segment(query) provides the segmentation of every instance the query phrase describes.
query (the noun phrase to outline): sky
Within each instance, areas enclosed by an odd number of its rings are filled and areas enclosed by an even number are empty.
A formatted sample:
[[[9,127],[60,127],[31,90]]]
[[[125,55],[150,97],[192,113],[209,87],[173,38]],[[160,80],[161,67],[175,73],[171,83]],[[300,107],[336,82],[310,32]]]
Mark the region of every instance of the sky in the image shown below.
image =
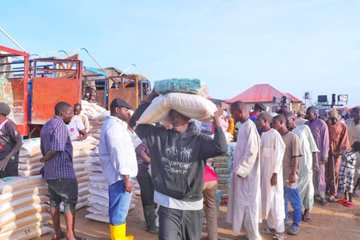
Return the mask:
[[[215,98],[224,99],[232,98],[255,84],[267,83],[283,92],[289,92],[301,99],[308,90],[315,101],[318,95],[326,95],[331,99],[330,94],[349,94],[348,106],[360,105],[360,0],[259,0],[155,1],[140,1],[104,0],[100,1],[68,0],[55,1],[35,0],[20,0],[14,1],[0,0],[1,17],[0,25],[30,53],[43,55],[55,53],[59,50],[71,51],[85,47],[103,67],[113,66],[122,70],[135,63],[139,70],[133,68],[132,72],[141,73],[152,81],[170,78],[198,78],[207,83],[210,95]],[[0,45],[17,48],[5,36],[0,33]],[[85,54],[80,52],[85,66],[96,67],[95,63]]]

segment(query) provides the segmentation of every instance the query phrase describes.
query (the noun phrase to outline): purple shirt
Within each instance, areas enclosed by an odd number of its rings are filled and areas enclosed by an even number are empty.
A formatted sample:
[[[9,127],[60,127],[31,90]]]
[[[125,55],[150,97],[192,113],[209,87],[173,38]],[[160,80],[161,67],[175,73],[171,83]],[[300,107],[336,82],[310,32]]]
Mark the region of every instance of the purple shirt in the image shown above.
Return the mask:
[[[74,171],[72,157],[73,149],[66,125],[63,121],[59,116],[55,116],[54,118],[45,123],[45,124],[42,128],[40,138],[41,136],[41,151],[44,157],[48,151],[54,150],[58,152],[54,157],[45,162],[43,170],[44,175],[42,176],[47,180],[52,180],[62,178],[73,179],[77,179]]]
[[[313,136],[317,146],[320,152],[318,154],[319,160],[320,162],[322,158],[328,158],[329,146],[329,133],[327,125],[324,120],[318,119],[312,122],[308,121],[305,124],[310,127]]]

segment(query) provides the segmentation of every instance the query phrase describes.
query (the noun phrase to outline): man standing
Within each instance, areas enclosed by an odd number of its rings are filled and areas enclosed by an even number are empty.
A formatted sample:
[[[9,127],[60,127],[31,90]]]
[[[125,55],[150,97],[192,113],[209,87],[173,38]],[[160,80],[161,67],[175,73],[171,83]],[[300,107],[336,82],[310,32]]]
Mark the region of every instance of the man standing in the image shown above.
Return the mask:
[[[231,175],[227,216],[226,221],[233,224],[233,232],[240,233],[243,228],[250,240],[257,240],[261,239],[259,232],[258,225],[261,218],[260,207],[261,203],[260,184],[260,138],[256,127],[253,121],[250,120],[248,110],[245,103],[239,101],[231,104],[230,110],[235,122],[240,121],[241,124],[239,130],[233,165],[233,169]]]
[[[136,155],[134,147],[129,131],[127,122],[129,114],[127,110],[131,109],[130,105],[122,99],[117,98],[112,101],[110,106],[111,116],[106,119],[102,127],[101,131],[99,147],[99,153],[100,161],[104,176],[108,185],[109,201],[110,235],[112,240],[129,240],[133,239],[133,236],[126,236],[126,219],[131,201],[133,185],[130,179],[136,177],[138,171]]]
[[[351,114],[351,118],[346,121],[349,139],[351,145],[356,141],[360,141],[360,107],[356,107],[352,109]],[[360,155],[357,151],[356,155],[358,160],[356,161],[355,170],[354,182],[355,182],[353,193],[353,196],[356,196],[356,189],[360,184]]]
[[[11,176],[18,176],[18,171],[19,151],[22,145],[21,137],[18,131],[15,123],[7,117],[10,113],[10,108],[5,102],[0,102],[0,178]]]
[[[268,225],[268,229],[265,229],[266,232],[271,232],[275,234],[274,239],[280,240],[284,239],[284,233],[285,229],[284,222],[285,218],[283,176],[282,163],[285,151],[285,145],[279,132],[271,128],[272,118],[271,114],[267,112],[262,112],[257,118],[256,126],[262,131],[261,140],[261,155],[260,153],[261,184],[262,212],[264,215]]]
[[[255,123],[256,123],[257,116],[261,113],[261,112],[266,111],[266,106],[264,104],[260,103],[256,103],[254,106],[254,109],[252,113],[251,113],[249,118]]]
[[[329,143],[329,133],[327,125],[322,119],[318,118],[317,111],[315,107],[309,107],[306,112],[306,116],[308,120],[305,124],[309,127],[311,131],[317,146],[319,150],[317,158],[319,163],[319,167],[318,170],[314,170],[313,179],[314,186],[315,190],[315,193],[320,195],[322,205],[325,206],[326,204],[325,194],[326,188],[325,170],[325,166],[328,161]]]
[[[314,202],[313,172],[312,169],[317,170],[318,168],[318,162],[317,155],[319,151],[317,147],[314,139],[311,132],[310,128],[304,124],[297,126],[295,122],[296,118],[293,113],[289,112],[286,116],[288,124],[288,129],[294,133],[299,137],[300,142],[301,150],[303,154],[301,158],[300,157],[299,170],[298,189],[300,196],[301,202],[303,203],[305,210],[303,216],[303,221],[307,222],[311,220],[311,212]]]
[[[340,164],[341,164],[341,158],[343,151],[351,149],[347,132],[347,128],[345,124],[341,122],[337,111],[336,109],[332,109],[328,114],[329,118],[327,122],[328,127],[329,131],[329,160],[326,166],[326,173],[327,187],[330,193],[329,202],[334,202],[336,201],[338,185]]]
[[[64,212],[67,231],[66,238],[70,240],[76,240],[74,228],[75,222],[75,209],[78,197],[78,185],[73,166],[73,148],[66,125],[70,123],[73,115],[73,110],[71,105],[65,102],[60,102],[55,105],[55,114],[54,118],[45,123],[41,131],[41,151],[43,156],[39,161],[45,164],[41,171],[48,184],[49,195],[51,212],[54,229],[54,233],[52,239],[61,239],[65,237],[60,226],[60,215],[59,208],[62,200],[64,204]]]
[[[297,187],[298,186],[297,181],[298,177],[299,161],[302,155],[300,147],[300,143],[299,139],[297,135],[289,131],[286,125],[286,118],[281,114],[273,117],[272,127],[278,131],[282,137],[286,147],[283,162],[284,193],[285,209],[285,222],[289,221],[288,220],[288,202],[290,201],[291,205],[293,209],[293,222],[287,233],[291,235],[297,235],[300,230],[300,226],[302,206],[299,194]]]
[[[158,212],[159,218],[159,240],[175,239],[190,240],[196,240],[200,239],[202,224],[202,216],[203,202],[202,195],[204,170],[207,159],[213,157],[226,153],[227,149],[226,140],[218,118],[222,114],[222,110],[215,112],[213,117],[215,129],[214,139],[205,134],[199,133],[195,124],[187,117],[172,109],[169,114],[170,121],[173,128],[168,130],[161,126],[155,126],[147,124],[141,124],[136,127],[136,131],[138,135],[149,148],[152,162],[151,167],[152,176],[155,190],[154,197],[154,201],[160,205]],[[153,91],[148,98],[135,112],[130,121],[130,125],[134,126],[136,122],[149,105],[156,95]]]

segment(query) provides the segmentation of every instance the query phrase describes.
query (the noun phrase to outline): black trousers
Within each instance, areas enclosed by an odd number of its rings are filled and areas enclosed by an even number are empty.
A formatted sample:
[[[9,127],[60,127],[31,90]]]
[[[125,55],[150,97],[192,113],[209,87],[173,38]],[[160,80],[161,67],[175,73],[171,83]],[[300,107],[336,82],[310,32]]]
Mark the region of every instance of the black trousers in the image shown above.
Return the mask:
[[[0,178],[8,177],[13,176],[18,176],[18,162],[15,162],[10,160],[3,171],[0,171]]]
[[[142,172],[137,175],[137,180],[140,186],[141,194],[142,205],[144,206],[148,206],[155,205],[154,200],[154,188],[151,176],[150,175],[148,172]]]
[[[189,211],[191,210],[182,210],[172,209],[160,206],[158,211],[159,219],[159,240],[199,240],[201,236],[203,215],[203,211],[201,210]]]

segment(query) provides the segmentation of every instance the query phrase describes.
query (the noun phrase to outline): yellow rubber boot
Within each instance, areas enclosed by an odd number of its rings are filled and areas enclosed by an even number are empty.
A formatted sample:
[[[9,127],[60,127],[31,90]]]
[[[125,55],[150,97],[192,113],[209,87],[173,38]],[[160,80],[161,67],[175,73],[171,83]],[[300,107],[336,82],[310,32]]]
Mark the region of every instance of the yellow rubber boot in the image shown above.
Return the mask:
[[[114,226],[110,224],[110,230],[111,240],[134,240],[134,237],[130,235],[128,236],[126,236],[126,223],[123,224]]]

